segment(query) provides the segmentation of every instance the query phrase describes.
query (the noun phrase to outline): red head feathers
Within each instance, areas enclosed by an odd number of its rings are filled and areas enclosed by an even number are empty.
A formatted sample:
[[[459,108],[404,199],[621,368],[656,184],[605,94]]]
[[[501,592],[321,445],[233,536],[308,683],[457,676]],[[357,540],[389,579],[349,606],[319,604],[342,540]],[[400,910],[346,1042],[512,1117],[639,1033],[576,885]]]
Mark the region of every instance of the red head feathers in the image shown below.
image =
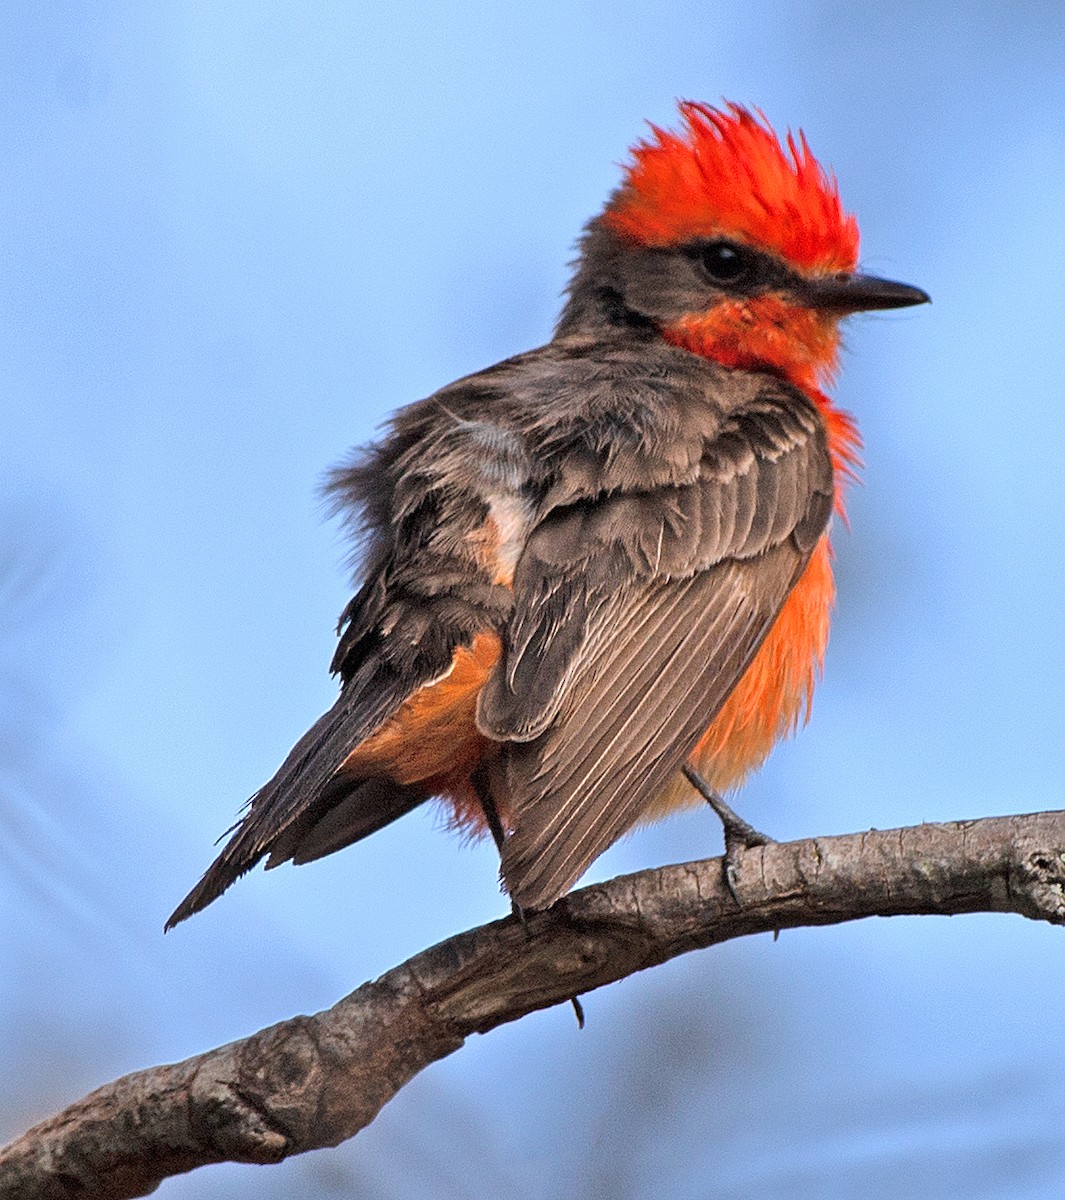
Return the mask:
[[[704,104],[684,101],[679,106],[686,128],[677,134],[652,126],[653,140],[637,144],[622,184],[610,201],[603,219],[614,231],[645,245],[674,244],[701,237],[730,237],[776,253],[795,267],[817,273],[852,271],[857,264],[859,236],[855,218],[843,211],[836,182],[813,157],[803,134],[787,134],[784,148],[762,114],[729,103],[724,111]]]

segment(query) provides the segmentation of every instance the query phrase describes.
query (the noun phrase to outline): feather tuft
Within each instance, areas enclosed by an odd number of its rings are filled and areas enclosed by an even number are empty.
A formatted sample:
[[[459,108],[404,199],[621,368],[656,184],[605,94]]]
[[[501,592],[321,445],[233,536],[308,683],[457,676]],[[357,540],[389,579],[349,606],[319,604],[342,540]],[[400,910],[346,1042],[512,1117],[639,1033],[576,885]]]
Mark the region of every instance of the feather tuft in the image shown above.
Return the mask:
[[[636,144],[622,184],[609,203],[603,219],[614,231],[642,245],[663,246],[700,238],[729,237],[778,254],[798,269],[818,273],[852,271],[858,260],[859,234],[855,218],[843,210],[835,177],[816,161],[802,132],[786,134],[783,146],[762,112],[728,102],[723,109],[685,100],[678,105],[685,129],[675,133],[650,125],[651,139]]]

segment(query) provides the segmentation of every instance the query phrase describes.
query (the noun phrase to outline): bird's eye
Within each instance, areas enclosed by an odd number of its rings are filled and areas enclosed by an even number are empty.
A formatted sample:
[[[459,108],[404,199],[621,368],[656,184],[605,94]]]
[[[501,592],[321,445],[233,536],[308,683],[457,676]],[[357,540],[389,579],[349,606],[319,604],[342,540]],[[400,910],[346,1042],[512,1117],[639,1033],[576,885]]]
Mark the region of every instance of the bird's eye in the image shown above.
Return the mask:
[[[726,241],[717,241],[702,248],[700,252],[700,262],[705,272],[713,282],[728,284],[740,281],[749,273],[752,267],[752,258],[745,248]]]

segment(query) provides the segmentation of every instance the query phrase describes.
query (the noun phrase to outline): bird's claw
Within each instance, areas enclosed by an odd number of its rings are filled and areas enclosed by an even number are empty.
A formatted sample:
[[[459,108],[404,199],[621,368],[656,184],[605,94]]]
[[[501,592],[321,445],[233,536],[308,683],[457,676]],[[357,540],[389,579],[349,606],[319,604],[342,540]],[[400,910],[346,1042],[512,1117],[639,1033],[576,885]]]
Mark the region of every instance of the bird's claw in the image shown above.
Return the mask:
[[[742,851],[758,846],[771,844],[774,840],[751,825],[737,814],[727,803],[706,781],[689,762],[682,767],[684,775],[717,815],[723,826],[725,847],[723,862],[724,883],[738,908],[742,905],[737,890],[738,868],[738,857]]]

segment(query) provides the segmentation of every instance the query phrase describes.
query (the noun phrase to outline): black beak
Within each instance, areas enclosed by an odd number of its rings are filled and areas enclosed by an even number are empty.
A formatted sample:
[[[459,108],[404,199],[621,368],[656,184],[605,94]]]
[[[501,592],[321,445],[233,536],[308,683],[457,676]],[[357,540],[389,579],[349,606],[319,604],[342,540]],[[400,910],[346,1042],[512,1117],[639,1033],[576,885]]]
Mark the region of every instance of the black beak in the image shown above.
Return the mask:
[[[892,309],[930,302],[930,296],[923,290],[909,285],[869,275],[846,273],[805,280],[801,290],[802,301],[810,307],[841,315],[865,311]]]

